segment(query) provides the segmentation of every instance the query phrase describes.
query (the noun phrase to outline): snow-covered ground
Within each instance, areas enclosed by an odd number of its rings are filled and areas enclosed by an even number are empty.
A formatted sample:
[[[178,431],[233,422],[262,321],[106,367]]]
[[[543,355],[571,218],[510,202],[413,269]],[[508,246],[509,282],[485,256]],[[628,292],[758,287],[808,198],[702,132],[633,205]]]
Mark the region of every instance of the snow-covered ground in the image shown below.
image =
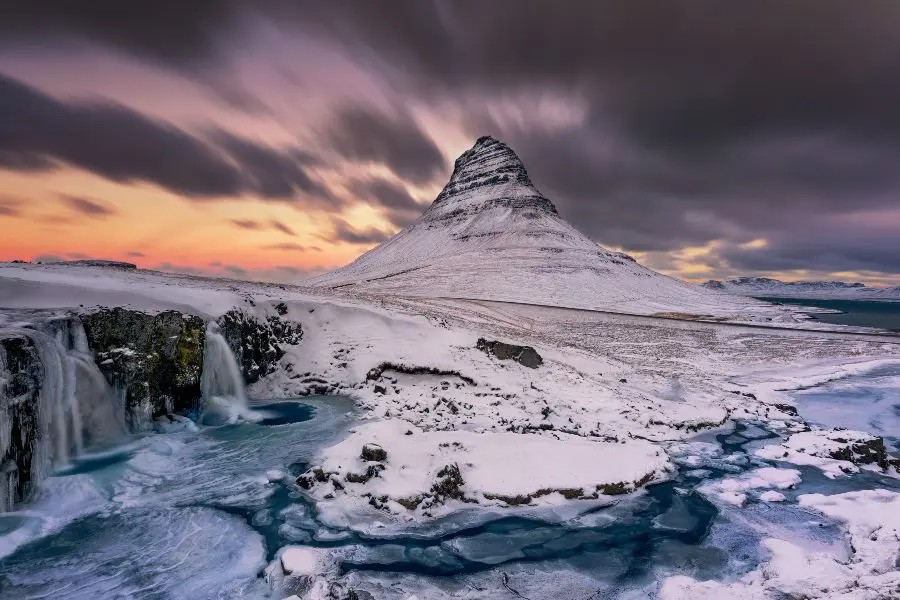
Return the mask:
[[[741,277],[722,281],[718,280],[707,281],[702,286],[711,290],[746,296],[795,298],[800,299],[880,300],[885,301],[900,301],[900,286],[886,287],[872,287],[859,283],[850,283],[839,281],[802,281],[786,282],[776,279],[761,277]]]
[[[801,506],[844,525],[857,551],[847,563],[776,538],[764,543],[772,558],[739,580],[707,582],[679,575],[664,581],[662,597],[767,597],[805,584],[806,573],[791,570],[816,568],[828,590],[850,594],[852,584],[875,593],[845,597],[886,598],[895,573],[885,566],[896,553],[889,523],[879,524],[877,515],[896,506],[896,494],[887,491],[793,498],[791,493],[803,461],[800,450],[806,425],[795,413],[790,391],[900,362],[900,346],[894,338],[833,331],[779,329],[607,313],[506,302],[385,295],[350,290],[267,285],[95,267],[15,264],[0,266],[0,306],[11,309],[84,310],[94,306],[121,305],[152,312],[172,308],[211,319],[234,307],[264,318],[283,302],[284,319],[302,323],[304,335],[300,344],[288,348],[276,371],[249,388],[252,398],[291,398],[326,388],[354,397],[360,419],[345,438],[326,444],[308,467],[314,483],[300,492],[315,503],[325,523],[359,532],[398,531],[471,510],[506,511],[591,506],[639,494],[646,484],[672,477],[676,468],[703,470],[709,461],[728,469],[727,456],[706,458],[692,438],[701,432],[727,428],[735,419],[761,423],[785,438],[764,444],[780,450],[742,460],[760,461],[753,469],[726,479],[703,492],[735,512],[757,503]],[[533,347],[543,360],[536,369],[477,349],[478,338]],[[315,577],[340,577],[317,549]],[[240,565],[252,570],[261,560],[254,539]],[[275,463],[259,471],[259,486],[278,478]],[[873,513],[863,524],[853,519],[851,505]],[[285,567],[269,566],[273,580],[290,579]],[[200,523],[218,518],[201,512],[186,517]],[[162,476],[149,464],[141,466],[148,478]],[[386,453],[362,456],[366,446],[375,446]],[[324,481],[317,481],[314,468],[320,466]],[[859,469],[850,461],[844,473]]]

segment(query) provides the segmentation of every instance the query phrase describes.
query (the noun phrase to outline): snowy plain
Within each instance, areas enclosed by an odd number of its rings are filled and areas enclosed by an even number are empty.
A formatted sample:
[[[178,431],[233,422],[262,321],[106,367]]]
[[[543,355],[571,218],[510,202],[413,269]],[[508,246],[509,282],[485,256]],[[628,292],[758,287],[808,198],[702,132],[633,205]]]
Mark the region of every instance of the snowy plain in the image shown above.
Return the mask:
[[[457,517],[470,524],[499,512],[568,522],[599,508],[613,522],[616,510],[641,502],[647,483],[697,475],[698,492],[725,514],[753,513],[760,506],[783,505],[835,524],[854,548],[863,548],[857,536],[885,533],[856,553],[811,544],[805,535],[762,521],[758,557],[743,570],[723,565],[715,574],[668,566],[627,589],[608,585],[578,570],[544,563],[527,574],[505,558],[502,574],[488,569],[463,577],[473,587],[463,596],[457,576],[451,579],[339,569],[339,562],[388,560],[352,546],[325,549],[302,541],[292,547],[311,550],[318,558],[305,597],[326,597],[335,584],[380,591],[384,597],[515,597],[504,585],[535,598],[549,597],[555,581],[563,581],[575,598],[588,589],[605,589],[616,598],[641,593],[667,598],[737,597],[770,598],[807,584],[796,578],[815,567],[820,588],[811,597],[892,598],[897,571],[890,561],[899,551],[894,522],[874,523],[870,519],[890,518],[898,492],[885,489],[796,493],[809,477],[810,457],[758,456],[765,448],[782,446],[809,428],[795,413],[795,393],[900,364],[900,346],[889,337],[841,332],[775,329],[561,309],[510,303],[365,294],[82,267],[4,265],[0,270],[2,303],[8,307],[76,311],[111,302],[149,311],[173,308],[210,318],[234,306],[261,317],[273,313],[275,303],[285,302],[288,318],[304,325],[304,341],[288,350],[277,371],[249,388],[251,398],[298,398],[314,391],[318,381],[335,382],[337,392],[354,398],[353,420],[315,451],[309,465],[319,465],[345,483],[340,493],[317,487],[301,492],[316,508],[320,526],[337,534],[392,536],[418,531],[440,531]],[[288,574],[258,546],[257,533],[236,521],[227,521],[230,539],[244,539],[243,580],[221,584],[238,598],[279,592]],[[198,488],[147,494],[146,485],[176,468],[166,456],[183,448],[174,440],[134,457],[141,477],[116,493],[112,506],[142,506],[184,494],[215,493],[215,481]],[[745,454],[727,453],[696,436],[728,432],[734,423],[759,423],[778,438],[759,441]],[[428,493],[446,464],[459,465],[465,499],[411,508],[395,502]],[[57,525],[46,522],[28,538],[40,538],[111,506],[101,493],[78,491]],[[537,369],[498,359],[475,348],[478,337],[534,346],[544,360]],[[230,493],[232,497],[267,489],[292,461],[272,455]],[[387,453],[384,470],[367,482],[346,483],[346,473],[364,473],[369,463],[359,456],[363,444],[379,444]],[[637,492],[583,499],[599,485],[639,480],[651,474]],[[845,461],[834,474],[838,483],[872,472]],[[391,366],[435,368],[439,374],[393,372]],[[470,542],[448,542],[448,553],[476,552]],[[184,516],[199,525],[221,517],[200,512]],[[857,524],[848,515],[867,513],[868,522]],[[724,476],[710,480],[701,472],[719,470]],[[257,584],[254,575],[264,570],[269,583]],[[368,499],[383,496],[389,499],[376,508]]]

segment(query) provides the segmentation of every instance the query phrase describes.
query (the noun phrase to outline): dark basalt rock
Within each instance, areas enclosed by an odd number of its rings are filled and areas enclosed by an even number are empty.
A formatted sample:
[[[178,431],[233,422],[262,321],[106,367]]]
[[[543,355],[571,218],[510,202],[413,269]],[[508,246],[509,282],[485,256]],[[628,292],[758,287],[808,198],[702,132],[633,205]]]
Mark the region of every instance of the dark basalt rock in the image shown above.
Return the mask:
[[[477,140],[474,146],[456,159],[450,180],[440,193],[424,216],[425,220],[438,220],[453,219],[463,215],[470,210],[479,210],[500,206],[518,209],[533,209],[538,212],[557,214],[555,206],[535,188],[521,160],[508,145],[489,136],[483,136]],[[485,198],[490,198],[489,202],[483,205],[446,211],[442,208],[458,197],[476,190],[484,193]]]
[[[461,488],[465,483],[457,464],[445,465],[437,474],[437,480],[431,487],[430,492],[434,499],[434,502],[444,502],[449,498],[464,501],[465,496]]]
[[[389,362],[384,362],[373,368],[367,374],[366,381],[375,381],[380,380],[384,373],[393,371],[394,372],[413,375],[430,375],[453,376],[473,386],[477,385],[473,379],[462,374],[458,371],[440,369],[432,367],[420,366],[413,366]]]
[[[361,454],[361,458],[366,461],[382,462],[386,460],[388,455],[386,451],[380,446],[376,444],[365,444],[362,449]]]
[[[891,464],[895,462],[887,453],[884,441],[881,437],[873,437],[867,440],[850,440],[838,437],[833,437],[832,440],[839,443],[846,443],[846,446],[829,454],[830,458],[847,461],[860,465],[874,464],[883,469],[887,469]]]
[[[544,362],[539,354],[533,347],[510,344],[498,341],[490,341],[480,337],[477,341],[476,348],[501,360],[513,360],[529,368],[536,368]]]
[[[276,306],[277,316],[269,316],[265,321],[261,322],[237,309],[232,309],[220,317],[217,322],[242,371],[245,382],[250,384],[275,371],[277,363],[285,354],[282,345],[297,345],[303,338],[302,326],[298,323],[281,319],[281,312]]]
[[[38,350],[30,338],[23,335],[0,339],[0,416],[5,415],[9,428],[8,447],[0,447],[0,512],[11,510],[14,505],[26,500],[32,495],[35,483],[32,476],[40,428],[38,411],[43,379],[43,369]]]
[[[129,427],[133,430],[147,429],[153,419],[166,414],[187,412],[195,409],[201,394],[200,379],[203,367],[203,350],[205,339],[205,323],[201,318],[171,311],[152,314],[120,308],[101,310],[81,316],[88,342],[99,368],[111,385],[125,390],[126,412]]]

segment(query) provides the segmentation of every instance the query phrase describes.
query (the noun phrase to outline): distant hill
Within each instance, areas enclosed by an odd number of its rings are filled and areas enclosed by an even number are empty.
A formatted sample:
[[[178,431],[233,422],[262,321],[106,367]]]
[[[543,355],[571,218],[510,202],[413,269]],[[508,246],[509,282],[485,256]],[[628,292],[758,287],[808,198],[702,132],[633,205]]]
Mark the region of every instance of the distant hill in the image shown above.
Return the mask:
[[[724,281],[710,280],[701,285],[708,289],[746,296],[818,299],[843,299],[900,301],[900,287],[870,287],[860,283],[836,281],[806,281],[786,282],[776,279],[760,277],[741,277]]]

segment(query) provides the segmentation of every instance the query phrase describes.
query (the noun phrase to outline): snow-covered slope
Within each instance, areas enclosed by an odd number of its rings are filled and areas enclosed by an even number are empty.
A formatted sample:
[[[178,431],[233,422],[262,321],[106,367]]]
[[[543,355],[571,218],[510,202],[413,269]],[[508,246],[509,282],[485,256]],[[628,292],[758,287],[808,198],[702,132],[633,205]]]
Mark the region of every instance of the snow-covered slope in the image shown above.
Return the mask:
[[[871,300],[900,301],[900,286],[879,288],[866,286],[861,283],[851,283],[839,281],[806,281],[786,282],[776,279],[761,277],[741,277],[722,281],[713,279],[701,285],[707,289],[747,296],[819,299]]]
[[[348,265],[310,280],[310,285],[411,296],[485,299],[645,314],[668,312],[729,316],[765,309],[753,301],[711,291],[663,275],[643,267],[627,255],[600,247],[559,216],[554,204],[535,188],[517,154],[505,144],[490,137],[482,137],[456,160],[451,180],[419,220]]]

